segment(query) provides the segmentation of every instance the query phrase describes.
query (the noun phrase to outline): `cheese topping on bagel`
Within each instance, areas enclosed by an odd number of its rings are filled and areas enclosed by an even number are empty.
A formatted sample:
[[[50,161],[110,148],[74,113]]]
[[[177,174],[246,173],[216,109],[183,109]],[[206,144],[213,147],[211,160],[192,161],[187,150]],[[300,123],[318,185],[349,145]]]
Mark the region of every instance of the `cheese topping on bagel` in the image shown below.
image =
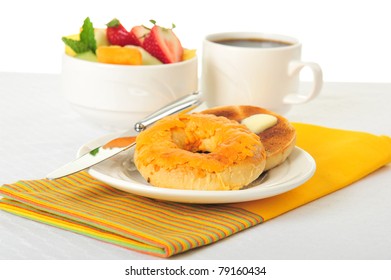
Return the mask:
[[[188,115],[182,114],[164,118],[142,132],[137,136],[135,153],[134,158],[135,164],[141,175],[150,183],[155,186],[169,188],[199,190],[233,190],[242,188],[252,182],[263,172],[266,162],[266,152],[258,136],[249,130],[246,126],[223,117],[205,114],[192,114]]]

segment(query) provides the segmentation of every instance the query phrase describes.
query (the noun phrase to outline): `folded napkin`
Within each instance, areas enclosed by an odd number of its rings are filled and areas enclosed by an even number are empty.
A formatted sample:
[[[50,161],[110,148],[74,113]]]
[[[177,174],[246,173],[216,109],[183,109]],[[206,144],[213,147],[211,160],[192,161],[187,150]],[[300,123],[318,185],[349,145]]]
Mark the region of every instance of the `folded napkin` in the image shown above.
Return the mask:
[[[44,179],[24,181],[3,185],[0,189],[0,195],[4,196],[0,201],[0,209],[33,220],[41,222],[78,233],[133,250],[161,257],[168,257],[185,251],[212,243],[265,221],[349,185],[379,168],[391,162],[391,138],[386,136],[377,136],[366,133],[334,129],[305,124],[294,123],[298,137],[297,145],[312,155],[316,161],[317,169],[313,177],[301,186],[283,194],[257,201],[220,205],[197,205],[165,202],[138,196],[116,189],[94,179],[86,171],[53,181]]]

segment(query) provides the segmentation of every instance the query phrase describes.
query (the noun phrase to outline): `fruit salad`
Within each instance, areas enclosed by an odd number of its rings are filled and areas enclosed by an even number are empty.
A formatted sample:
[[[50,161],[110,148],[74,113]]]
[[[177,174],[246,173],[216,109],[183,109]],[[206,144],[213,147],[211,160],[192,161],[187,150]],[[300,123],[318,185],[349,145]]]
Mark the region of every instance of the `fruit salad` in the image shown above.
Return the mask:
[[[88,17],[84,21],[83,25],[79,34],[61,37],[66,46],[65,49],[66,54],[73,57],[89,61],[112,64],[129,65],[153,65],[174,63],[193,58],[196,54],[196,50],[187,49],[183,48],[181,43],[173,31],[175,25],[173,24],[171,28],[167,28],[157,25],[155,21],[151,20],[152,27],[150,28],[143,25],[138,25],[133,27],[128,31],[121,23],[118,19],[114,19],[107,23],[106,28],[95,28]]]

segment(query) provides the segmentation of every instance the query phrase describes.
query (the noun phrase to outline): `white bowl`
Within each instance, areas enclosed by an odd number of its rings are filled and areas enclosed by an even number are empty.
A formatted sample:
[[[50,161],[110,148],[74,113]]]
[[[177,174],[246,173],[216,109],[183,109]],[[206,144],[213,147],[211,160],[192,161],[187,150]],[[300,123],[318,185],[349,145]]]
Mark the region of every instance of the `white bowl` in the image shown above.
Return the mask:
[[[95,62],[91,62],[72,57],[64,54],[62,61],[62,89],[65,97],[74,109],[88,121],[105,129],[116,131],[130,129],[138,121],[168,103],[180,97],[198,90],[197,57],[182,62],[158,65],[143,65],[135,66],[106,64]]]

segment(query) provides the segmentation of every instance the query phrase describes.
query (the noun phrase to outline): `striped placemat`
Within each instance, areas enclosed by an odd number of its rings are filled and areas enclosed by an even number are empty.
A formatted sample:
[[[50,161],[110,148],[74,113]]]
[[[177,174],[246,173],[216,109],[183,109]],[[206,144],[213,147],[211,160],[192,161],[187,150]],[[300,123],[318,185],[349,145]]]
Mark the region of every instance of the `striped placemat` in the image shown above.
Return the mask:
[[[0,201],[0,209],[31,219],[89,236],[127,248],[162,257],[166,257],[183,252],[196,247],[207,245],[262,222],[262,217],[243,209],[231,206],[221,205],[199,205],[165,202],[134,195],[114,188],[94,179],[87,172],[80,172],[58,180],[40,180],[22,181],[2,186],[0,193],[5,198]]]

